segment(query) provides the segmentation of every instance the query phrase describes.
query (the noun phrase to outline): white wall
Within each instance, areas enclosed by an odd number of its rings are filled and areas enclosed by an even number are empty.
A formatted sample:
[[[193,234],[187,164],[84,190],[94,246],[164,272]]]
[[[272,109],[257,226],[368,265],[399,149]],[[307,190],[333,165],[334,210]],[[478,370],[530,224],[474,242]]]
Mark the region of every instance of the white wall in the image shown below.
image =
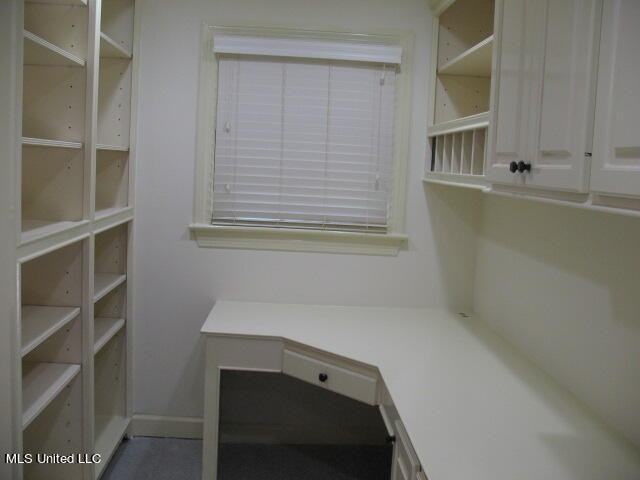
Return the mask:
[[[483,207],[483,218],[478,248],[474,302],[475,311],[520,350],[584,401],[608,423],[640,447],[640,219],[585,211],[528,201],[486,196]]]
[[[141,0],[142,16],[140,60],[140,89],[135,248],[134,352],[135,412],[150,414],[200,416],[202,412],[202,374],[203,350],[198,331],[215,299],[366,305],[438,306],[447,304],[465,307],[471,304],[475,250],[474,211],[479,212],[478,196],[471,193],[454,195],[437,187],[425,193],[422,183],[425,145],[427,76],[432,21],[426,0],[196,0],[181,2],[169,0]],[[201,249],[190,238],[187,226],[191,221],[193,198],[200,22],[205,20],[219,24],[248,23],[304,27],[348,29],[357,32],[394,29],[414,32],[415,37],[407,218],[410,248],[396,257],[382,257],[254,251]]]

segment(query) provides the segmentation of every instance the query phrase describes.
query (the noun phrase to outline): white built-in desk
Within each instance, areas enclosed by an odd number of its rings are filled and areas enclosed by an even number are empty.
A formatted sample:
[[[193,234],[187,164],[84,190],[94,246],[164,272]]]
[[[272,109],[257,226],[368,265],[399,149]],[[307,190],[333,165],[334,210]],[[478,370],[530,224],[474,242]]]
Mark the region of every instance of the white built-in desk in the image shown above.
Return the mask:
[[[211,480],[216,478],[219,380],[219,369],[239,369],[278,372],[284,372],[370,403],[380,404],[390,428],[404,424],[406,432],[393,431],[407,436],[413,446],[406,454],[417,456],[420,465],[410,471],[394,472],[394,478],[427,478],[436,480],[640,480],[640,452],[605,425],[574,397],[543,373],[473,316],[464,319],[456,313],[435,309],[372,308],[254,303],[220,301],[216,303],[200,331],[206,336],[205,403],[203,478]],[[324,382],[318,381],[318,372],[329,373]]]

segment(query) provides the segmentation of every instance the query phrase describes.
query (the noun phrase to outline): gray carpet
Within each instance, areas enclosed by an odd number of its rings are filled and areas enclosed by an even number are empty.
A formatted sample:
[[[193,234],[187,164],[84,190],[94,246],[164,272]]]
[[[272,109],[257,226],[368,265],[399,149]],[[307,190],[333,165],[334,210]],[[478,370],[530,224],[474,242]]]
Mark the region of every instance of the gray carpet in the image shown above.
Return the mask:
[[[350,446],[272,445],[222,444],[219,450],[219,480],[389,480],[391,448],[387,446]],[[200,440],[172,439],[137,437],[121,444],[102,477],[103,480],[200,480],[202,444]]]

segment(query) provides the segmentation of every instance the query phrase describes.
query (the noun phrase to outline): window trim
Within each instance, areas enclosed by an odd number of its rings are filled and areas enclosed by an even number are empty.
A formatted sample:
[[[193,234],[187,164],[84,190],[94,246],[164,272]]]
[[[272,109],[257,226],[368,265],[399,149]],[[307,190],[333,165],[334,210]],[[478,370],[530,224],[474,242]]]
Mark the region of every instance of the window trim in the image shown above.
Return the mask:
[[[256,249],[380,255],[397,255],[400,249],[406,248],[408,237],[404,234],[407,174],[411,104],[411,90],[412,34],[405,32],[356,34],[347,32],[308,30],[293,28],[275,28],[249,25],[231,26],[217,26],[208,22],[202,23],[201,37],[195,187],[193,222],[189,227],[199,247]],[[212,225],[214,158],[215,145],[213,141],[216,123],[217,84],[218,74],[217,61],[212,46],[214,32],[275,38],[312,38],[339,41],[350,41],[393,44],[402,46],[402,61],[396,77],[396,104],[394,114],[394,130],[393,187],[390,199],[391,207],[387,233],[374,233],[250,226]]]

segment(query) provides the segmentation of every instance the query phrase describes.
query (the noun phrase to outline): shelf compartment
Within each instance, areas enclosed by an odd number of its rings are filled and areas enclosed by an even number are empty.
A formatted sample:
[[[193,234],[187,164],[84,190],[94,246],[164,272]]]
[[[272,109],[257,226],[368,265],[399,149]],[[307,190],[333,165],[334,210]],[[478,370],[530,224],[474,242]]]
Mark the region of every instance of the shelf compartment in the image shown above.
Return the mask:
[[[55,452],[65,456],[83,451],[82,432],[82,385],[81,376],[76,373],[73,377],[33,420],[23,432],[23,451],[28,452]],[[35,462],[24,466],[24,477],[33,480],[79,480],[83,478],[82,465],[77,463],[71,464],[40,464]],[[60,365],[61,369],[73,369],[80,372],[80,367],[76,365]]]
[[[494,0],[457,0],[438,17],[438,47],[437,66],[442,67],[472,48],[493,34],[494,12]]]
[[[492,50],[493,46],[493,34],[486,39],[447,62],[438,69],[438,74],[485,77],[491,77]]]
[[[111,338],[95,356],[94,367],[94,378],[95,424],[94,428],[95,438],[94,448],[96,452],[102,455],[102,463],[96,466],[95,474],[97,479],[125,433],[129,420],[127,416],[126,397],[126,330],[121,328],[117,334]]]
[[[23,71],[23,111],[22,132],[25,137],[73,142],[82,142],[84,138],[85,86],[85,69],[54,66],[25,65]]]
[[[94,302],[98,301],[117,287],[126,281],[126,274],[108,273],[96,273],[94,281]]]
[[[23,63],[27,65],[52,66],[77,67],[84,67],[85,61],[75,55],[68,52],[24,29],[24,56]]]
[[[131,61],[112,58],[100,58],[98,98],[98,124],[97,128],[98,144],[103,145],[109,145],[111,150],[119,149],[128,150],[129,146],[131,87]]]
[[[456,131],[433,136],[432,141],[432,155],[431,168],[424,179],[428,182],[450,184],[469,184],[485,188],[486,182],[484,177],[486,127],[481,127],[460,131]]]
[[[87,46],[88,32],[87,28],[89,15],[88,9],[84,3],[76,0],[68,0],[64,1],[47,1],[25,2],[24,13],[24,29],[57,48],[80,60],[83,66],[87,57]]]
[[[120,318],[96,317],[94,321],[94,354],[98,353],[106,344],[109,340],[121,330],[125,324],[125,320]]]
[[[30,305],[24,305],[21,310],[22,338],[21,356],[25,356],[46,340],[56,333],[63,327],[80,315],[80,308],[76,307],[33,306]]]
[[[435,102],[435,112],[434,123],[441,123],[455,120],[483,113],[488,112],[489,108],[489,100],[491,79],[483,77],[473,77],[450,75],[437,75],[436,79]]]
[[[74,142],[54,140],[26,137],[22,137],[21,143],[23,147],[40,147],[57,148],[80,149],[83,147],[83,144],[79,142]]]
[[[22,380],[23,388],[23,406],[22,423],[23,429],[27,428],[31,423],[49,404],[75,377],[80,371],[80,366],[75,364],[39,363],[23,362],[23,376]]]
[[[83,168],[84,158],[84,150],[77,148],[50,148],[54,146],[29,145],[23,147],[22,164],[22,224],[23,242],[72,227],[82,220],[83,214],[84,172]],[[55,142],[55,146],[61,145]]]
[[[119,44],[114,40],[104,33],[100,33],[100,58],[109,58],[130,59],[132,56],[131,51],[122,45]]]
[[[96,216],[99,216],[98,211],[123,208],[127,206],[128,202],[129,179],[128,164],[128,152],[108,150],[102,150],[97,152],[96,161],[96,179],[95,200]]]
[[[103,0],[102,2],[100,31],[102,32],[124,51],[129,52],[130,58],[133,45],[134,0]]]

